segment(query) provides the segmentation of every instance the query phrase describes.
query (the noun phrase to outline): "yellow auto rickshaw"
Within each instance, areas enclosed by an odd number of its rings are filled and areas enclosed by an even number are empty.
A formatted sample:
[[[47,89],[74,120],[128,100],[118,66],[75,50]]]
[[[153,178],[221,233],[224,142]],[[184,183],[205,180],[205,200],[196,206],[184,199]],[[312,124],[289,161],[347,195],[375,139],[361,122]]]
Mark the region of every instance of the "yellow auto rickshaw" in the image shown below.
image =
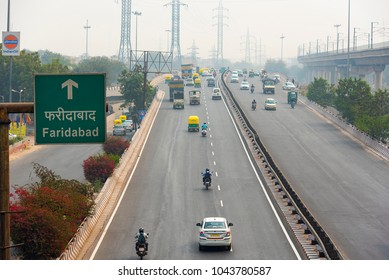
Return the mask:
[[[189,116],[188,119],[188,132],[195,131],[199,132],[199,117],[197,116]]]
[[[126,119],[127,121],[127,119],[126,115],[120,115],[119,118],[122,122],[123,123]]]
[[[193,73],[192,77],[193,79],[194,80],[198,78],[199,78],[199,74],[197,73]]]
[[[165,84],[169,84],[172,78],[172,75],[171,74],[167,74],[166,76],[165,74]]]
[[[115,119],[114,122],[114,126],[121,125],[122,125],[122,120],[120,119]]]
[[[201,79],[200,78],[196,78],[194,81],[194,84],[195,88],[201,88]]]

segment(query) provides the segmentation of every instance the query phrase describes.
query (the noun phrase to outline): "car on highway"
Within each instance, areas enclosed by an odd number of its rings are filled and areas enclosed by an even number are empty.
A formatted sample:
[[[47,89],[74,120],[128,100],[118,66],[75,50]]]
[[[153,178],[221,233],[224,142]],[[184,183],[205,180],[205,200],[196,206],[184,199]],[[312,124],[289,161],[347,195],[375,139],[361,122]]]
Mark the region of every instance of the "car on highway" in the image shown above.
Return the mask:
[[[126,130],[123,125],[115,125],[113,128],[113,135],[115,136],[122,135],[122,136],[126,135]]]
[[[232,73],[230,82],[233,83],[239,83],[239,76],[237,74],[233,74]]]
[[[128,130],[128,132],[132,132],[134,129],[133,121],[131,120],[125,120],[126,121],[123,121],[122,125],[125,129],[127,133]]]
[[[212,76],[212,78],[208,78],[207,81],[207,86],[210,87],[215,87],[216,83],[215,84],[215,80]]]
[[[213,88],[212,99],[213,100],[220,100],[222,99],[221,94],[220,88]]]
[[[194,86],[194,83],[193,78],[189,78],[185,80],[185,86]]]
[[[240,90],[249,90],[250,88],[250,86],[248,82],[246,81],[242,81],[241,85],[240,86]]]
[[[271,98],[266,98],[265,103],[265,110],[276,110],[276,106],[277,102],[275,99]]]
[[[234,225],[228,222],[226,218],[222,217],[205,217],[201,223],[195,224],[200,227],[199,232],[199,250],[203,250],[203,247],[210,246],[214,247],[215,246],[224,246],[229,250],[231,250],[232,242],[231,229],[230,227]]]
[[[283,85],[283,90],[292,90],[296,89],[296,87],[293,83],[288,81],[289,82],[285,82]]]

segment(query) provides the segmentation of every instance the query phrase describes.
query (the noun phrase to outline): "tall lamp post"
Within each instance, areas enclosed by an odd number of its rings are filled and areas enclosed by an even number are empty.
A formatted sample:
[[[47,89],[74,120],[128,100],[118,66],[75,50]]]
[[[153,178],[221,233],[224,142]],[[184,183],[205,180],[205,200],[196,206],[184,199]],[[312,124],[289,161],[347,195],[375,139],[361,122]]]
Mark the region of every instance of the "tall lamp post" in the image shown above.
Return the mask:
[[[169,52],[169,33],[172,31],[170,30],[169,31],[168,29],[164,31],[167,33],[167,52]]]
[[[11,90],[11,91],[19,94],[19,102],[21,102],[21,95],[24,90],[25,89],[22,89],[19,91],[12,89]]]
[[[137,33],[137,29],[138,29],[137,27],[138,23],[137,25],[138,20],[138,16],[142,15],[142,13],[137,11],[133,11],[135,12],[131,12],[136,16],[136,36],[135,51],[136,54],[137,50],[137,36],[138,38]]]
[[[374,24],[378,24],[378,22],[371,22],[371,34],[370,38],[371,42],[370,41],[370,46],[373,50],[373,38],[374,28]]]
[[[282,36],[280,37],[281,41],[281,63],[283,60],[283,41],[285,37],[282,33]]]
[[[337,52],[338,54],[339,46],[339,35],[338,28],[342,25],[340,24],[335,24],[334,27],[336,28],[337,38]]]
[[[347,56],[347,78],[350,78],[350,0],[348,0],[348,39]]]
[[[86,58],[88,58],[88,30],[92,27],[88,25],[88,21],[87,19],[86,26],[84,26],[84,29],[86,29]]]

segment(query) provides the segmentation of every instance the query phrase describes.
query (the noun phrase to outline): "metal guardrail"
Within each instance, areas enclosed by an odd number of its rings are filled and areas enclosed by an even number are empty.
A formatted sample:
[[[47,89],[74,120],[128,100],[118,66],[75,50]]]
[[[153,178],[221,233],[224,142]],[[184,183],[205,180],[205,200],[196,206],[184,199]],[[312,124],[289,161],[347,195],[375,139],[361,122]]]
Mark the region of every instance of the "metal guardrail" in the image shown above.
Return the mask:
[[[259,149],[264,162],[266,162],[266,166],[270,167],[271,172],[273,172],[277,178],[278,184],[290,201],[288,203],[293,203],[296,213],[298,213],[299,219],[304,221],[308,228],[306,232],[315,236],[316,242],[320,244],[322,248],[324,256],[328,259],[336,260],[342,258],[341,254],[324,230],[310,212],[289,183],[270,155],[255,129],[250,123],[242,109],[225,82],[223,78],[221,80],[223,86],[226,90],[230,99],[232,100],[233,105],[239,112],[240,118],[242,118],[247,128],[251,131],[253,140]]]

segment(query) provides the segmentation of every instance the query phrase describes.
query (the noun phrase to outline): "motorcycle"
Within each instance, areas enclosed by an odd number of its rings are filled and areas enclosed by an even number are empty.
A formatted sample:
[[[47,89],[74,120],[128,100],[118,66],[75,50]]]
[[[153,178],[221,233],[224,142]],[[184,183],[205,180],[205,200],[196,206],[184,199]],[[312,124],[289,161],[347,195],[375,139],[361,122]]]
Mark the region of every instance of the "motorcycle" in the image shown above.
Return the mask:
[[[294,109],[296,102],[295,101],[291,101],[291,108]]]
[[[254,89],[255,88],[251,87],[251,93],[254,93]]]
[[[201,132],[201,134],[204,138],[206,136],[207,132],[206,128],[205,130],[204,128]]]
[[[256,103],[252,103],[252,110],[254,110],[255,112],[256,108]]]
[[[207,190],[208,190],[208,189],[211,185],[211,180],[208,178],[204,180],[204,183],[203,183]]]
[[[146,256],[148,253],[148,251],[146,249],[146,244],[139,244],[136,254],[140,257],[141,261],[145,255]]]

